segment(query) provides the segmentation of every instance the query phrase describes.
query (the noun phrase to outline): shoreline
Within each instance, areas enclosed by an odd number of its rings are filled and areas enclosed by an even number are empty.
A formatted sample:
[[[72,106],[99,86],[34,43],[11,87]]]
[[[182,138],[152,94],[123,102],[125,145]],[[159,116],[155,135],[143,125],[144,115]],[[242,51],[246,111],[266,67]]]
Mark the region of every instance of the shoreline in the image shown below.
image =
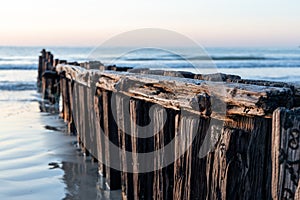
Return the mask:
[[[33,101],[23,102],[14,101],[13,107],[20,105],[19,112],[11,115],[11,110],[2,109],[0,124],[2,128],[0,139],[1,148],[0,149],[0,199],[20,199],[24,200],[28,199],[67,199],[74,200],[80,197],[90,197],[90,199],[120,199],[120,192],[113,192],[111,197],[109,191],[102,190],[103,186],[99,179],[97,163],[93,163],[89,157],[84,157],[82,152],[75,147],[76,137],[66,134],[66,124],[59,118],[58,114],[44,113],[39,110],[40,104],[37,99]],[[3,102],[2,106],[8,105]]]

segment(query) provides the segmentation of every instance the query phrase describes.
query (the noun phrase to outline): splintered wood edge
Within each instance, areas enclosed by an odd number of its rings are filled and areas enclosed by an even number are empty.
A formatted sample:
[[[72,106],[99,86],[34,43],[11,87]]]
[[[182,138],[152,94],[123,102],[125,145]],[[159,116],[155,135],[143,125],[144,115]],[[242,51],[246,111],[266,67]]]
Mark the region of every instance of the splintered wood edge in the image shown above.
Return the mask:
[[[115,92],[119,92],[131,97],[162,105],[167,108],[171,108],[176,110],[185,109],[197,114],[204,115],[204,113],[191,107],[191,101],[199,94],[207,93],[210,97],[223,100],[226,109],[226,113],[212,111],[210,117],[215,117],[220,118],[221,115],[233,115],[256,116],[260,116],[268,118],[272,118],[272,112],[277,108],[268,108],[275,105],[279,107],[292,105],[294,100],[293,93],[290,88],[265,86],[245,84],[225,82],[216,82],[191,79],[176,77],[172,77],[148,74],[138,74],[126,72],[91,70],[86,70],[80,67],[71,65],[59,64],[56,68],[57,73],[66,72],[66,77],[88,87],[96,87]],[[295,91],[300,91],[300,87],[296,87]]]

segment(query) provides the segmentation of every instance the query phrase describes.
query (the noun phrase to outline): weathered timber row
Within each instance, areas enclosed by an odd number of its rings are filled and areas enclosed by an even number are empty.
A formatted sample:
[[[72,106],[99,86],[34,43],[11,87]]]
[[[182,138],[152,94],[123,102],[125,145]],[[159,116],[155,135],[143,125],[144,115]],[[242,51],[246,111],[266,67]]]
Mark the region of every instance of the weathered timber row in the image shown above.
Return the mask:
[[[186,72],[174,72],[158,70],[124,68],[113,66],[104,66],[101,62],[73,63],[57,60],[52,64],[53,57],[50,52],[42,51],[39,61],[39,70],[38,81],[41,85],[43,97],[53,103],[58,103],[60,93],[62,98],[62,117],[67,122],[70,133],[75,134],[86,153],[99,160],[99,172],[106,178],[109,189],[122,189],[122,199],[283,199],[295,199],[299,192],[300,160],[299,139],[300,119],[299,108],[300,87],[295,84],[241,79],[239,76],[220,74],[203,75]],[[139,154],[128,154],[124,152],[145,153],[163,149],[160,155],[147,160]],[[154,169],[144,173],[130,173],[143,168]],[[109,141],[122,150],[118,153],[112,148]],[[172,152],[167,151],[162,148],[171,143]],[[118,170],[110,166],[118,166]],[[146,127],[143,130],[137,126]]]

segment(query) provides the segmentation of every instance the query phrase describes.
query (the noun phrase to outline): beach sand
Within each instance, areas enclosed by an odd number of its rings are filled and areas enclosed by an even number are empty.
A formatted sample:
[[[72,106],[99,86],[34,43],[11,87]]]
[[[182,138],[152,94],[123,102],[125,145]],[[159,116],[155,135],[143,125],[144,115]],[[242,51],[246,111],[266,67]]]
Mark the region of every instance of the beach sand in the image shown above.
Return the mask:
[[[0,200],[11,199],[20,199],[24,200],[29,199],[52,199],[120,199],[120,191],[116,191],[110,192],[102,189],[104,180],[97,174],[97,163],[92,162],[90,158],[84,156],[76,146],[76,137],[67,135],[64,131],[66,126],[57,114],[43,113],[39,111],[39,101],[40,97],[33,91],[12,92],[8,91],[2,93],[0,108],[1,109],[0,118]],[[9,98],[5,100],[4,97]]]

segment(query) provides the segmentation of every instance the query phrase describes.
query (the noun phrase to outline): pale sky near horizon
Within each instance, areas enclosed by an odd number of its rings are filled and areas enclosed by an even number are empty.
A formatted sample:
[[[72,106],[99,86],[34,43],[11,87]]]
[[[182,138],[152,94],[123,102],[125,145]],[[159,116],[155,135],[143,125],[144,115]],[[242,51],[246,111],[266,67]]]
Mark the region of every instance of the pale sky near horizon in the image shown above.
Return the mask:
[[[123,32],[141,28],[160,28],[175,31],[185,35],[205,46],[300,46],[300,0],[244,0],[187,0],[183,1],[165,0],[109,0],[105,1],[101,0],[51,0],[47,1],[35,0],[4,0],[0,6],[0,45],[48,45],[59,46],[63,45],[72,46],[92,46],[100,43],[115,35]]]

